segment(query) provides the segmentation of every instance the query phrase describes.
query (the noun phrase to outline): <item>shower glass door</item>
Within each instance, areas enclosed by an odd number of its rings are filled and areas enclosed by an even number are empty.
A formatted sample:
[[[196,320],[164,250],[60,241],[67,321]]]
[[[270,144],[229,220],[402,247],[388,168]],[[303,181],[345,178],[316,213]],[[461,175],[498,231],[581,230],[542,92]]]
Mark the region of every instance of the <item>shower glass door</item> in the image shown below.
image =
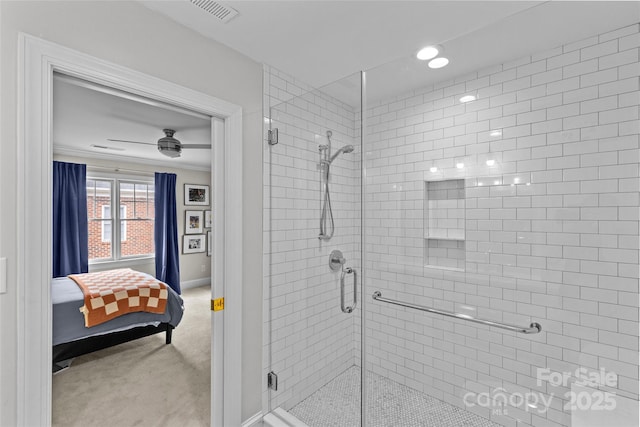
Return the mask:
[[[458,76],[434,69],[411,57],[366,72],[364,120],[364,198],[363,213],[365,333],[365,426],[638,426],[638,158],[638,47],[626,41],[639,36],[637,23],[538,52],[525,52],[502,63],[485,64]],[[459,45],[472,44],[484,35],[481,31],[444,44],[447,52],[453,54]],[[609,63],[607,46],[626,61]]]
[[[265,377],[271,372],[271,387],[267,384],[263,405],[272,413],[285,418],[293,416],[310,426],[342,425],[360,426],[360,295],[354,295],[354,280],[361,277],[360,165],[361,161],[361,86],[359,73],[317,90],[312,89],[271,68],[265,74],[265,86],[270,115],[265,120],[265,132],[272,130],[272,142],[265,141],[264,162],[265,201],[264,224],[265,263],[264,296],[266,319]],[[332,251],[336,255],[332,270],[329,262]]]

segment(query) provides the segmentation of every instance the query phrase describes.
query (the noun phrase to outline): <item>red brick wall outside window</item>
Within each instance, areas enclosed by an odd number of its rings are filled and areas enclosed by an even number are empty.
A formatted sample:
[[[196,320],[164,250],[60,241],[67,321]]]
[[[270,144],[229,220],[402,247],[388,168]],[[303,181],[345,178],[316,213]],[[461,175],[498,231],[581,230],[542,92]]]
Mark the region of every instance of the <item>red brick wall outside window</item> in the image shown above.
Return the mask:
[[[97,261],[116,260],[124,258],[150,256],[154,255],[154,188],[153,183],[121,180],[95,179],[87,178],[87,200],[89,224],[89,261]],[[114,233],[120,219],[120,231],[119,236]],[[120,206],[114,211],[113,206]]]

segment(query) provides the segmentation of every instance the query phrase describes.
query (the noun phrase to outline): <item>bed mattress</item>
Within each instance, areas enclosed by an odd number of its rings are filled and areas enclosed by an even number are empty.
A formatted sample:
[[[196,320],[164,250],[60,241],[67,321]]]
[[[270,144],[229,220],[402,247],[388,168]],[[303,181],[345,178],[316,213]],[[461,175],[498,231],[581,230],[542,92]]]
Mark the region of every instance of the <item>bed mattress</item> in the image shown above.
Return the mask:
[[[53,339],[53,345],[69,342],[92,336],[125,330],[140,326],[157,325],[161,323],[168,323],[175,327],[179,324],[183,314],[183,300],[177,293],[167,286],[169,293],[166,309],[163,314],[140,312],[129,313],[106,322],[89,328],[84,326],[84,316],[79,310],[84,304],[83,293],[74,281],[66,277],[52,279],[52,285]]]

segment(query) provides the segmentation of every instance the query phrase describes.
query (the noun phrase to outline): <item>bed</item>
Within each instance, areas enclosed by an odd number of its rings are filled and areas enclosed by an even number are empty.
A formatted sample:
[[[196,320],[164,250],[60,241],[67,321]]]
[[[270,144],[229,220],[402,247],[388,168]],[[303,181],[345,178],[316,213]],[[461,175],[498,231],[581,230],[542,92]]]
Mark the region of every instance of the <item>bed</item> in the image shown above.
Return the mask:
[[[168,295],[165,312],[161,314],[142,312],[128,313],[92,327],[85,327],[85,318],[79,309],[84,305],[84,296],[79,286],[71,279],[66,277],[52,279],[52,298],[53,328],[52,333],[53,355],[53,368],[54,372],[68,366],[73,358],[85,354],[154,334],[166,332],[166,345],[171,343],[172,331],[179,323],[182,317],[184,308],[182,298],[167,285]]]

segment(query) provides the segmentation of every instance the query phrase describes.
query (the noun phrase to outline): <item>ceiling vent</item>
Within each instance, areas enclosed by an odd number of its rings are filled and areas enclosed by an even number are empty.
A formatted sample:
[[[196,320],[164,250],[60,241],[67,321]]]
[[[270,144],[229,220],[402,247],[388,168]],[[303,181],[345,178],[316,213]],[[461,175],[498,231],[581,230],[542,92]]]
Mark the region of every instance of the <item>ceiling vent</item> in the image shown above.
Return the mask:
[[[205,11],[219,20],[223,23],[227,23],[236,16],[238,15],[238,11],[230,7],[224,5],[218,2],[210,0],[190,0],[191,3]]]

